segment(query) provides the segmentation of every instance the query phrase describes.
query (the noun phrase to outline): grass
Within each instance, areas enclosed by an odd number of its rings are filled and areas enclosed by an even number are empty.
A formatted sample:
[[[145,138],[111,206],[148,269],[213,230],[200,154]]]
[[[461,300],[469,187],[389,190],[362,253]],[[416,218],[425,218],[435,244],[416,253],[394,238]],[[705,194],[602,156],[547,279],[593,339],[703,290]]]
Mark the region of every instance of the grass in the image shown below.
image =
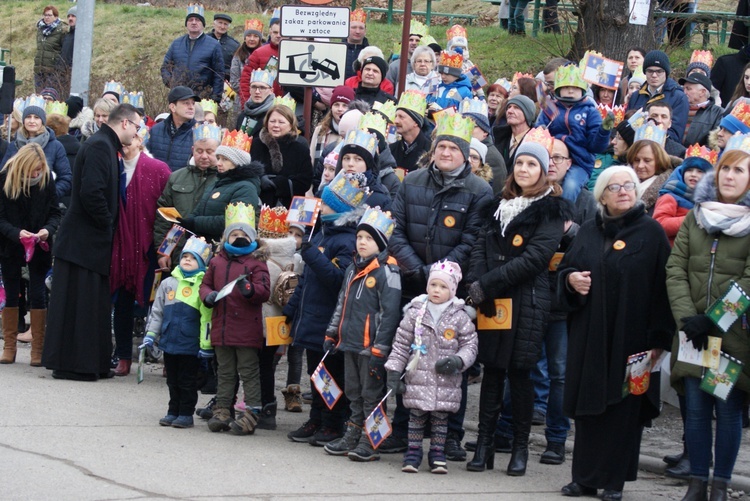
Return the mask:
[[[147,112],[153,116],[165,108],[167,90],[161,83],[159,69],[166,51],[172,40],[184,33],[184,7],[174,8],[188,1],[152,0],[153,7],[139,7],[133,2],[110,3],[96,2],[94,21],[94,39],[92,59],[91,96],[98,96],[107,80],[114,79],[123,83],[127,90],[144,90]],[[501,77],[511,78],[515,71],[537,73],[551,57],[566,55],[570,45],[570,37],[542,34],[536,39],[511,37],[497,27],[497,7],[476,0],[442,0],[432,3],[435,12],[462,12],[480,15],[480,26],[468,26],[470,57],[480,68],[489,82]],[[17,78],[24,80],[15,92],[18,97],[33,93],[33,60],[36,52],[35,25],[49,0],[5,0],[0,3],[0,47],[11,50],[10,62],[16,66]],[[371,44],[380,46],[387,56],[400,38],[401,25],[399,16],[393,25],[372,21],[368,23],[368,38]],[[226,9],[235,20],[230,32],[236,39],[241,39],[245,17],[262,17],[267,23],[268,17],[254,12],[237,12],[242,2],[232,1],[217,2],[216,9]],[[691,53],[690,48],[669,51],[675,76],[683,74]],[[735,7],[729,0],[706,0],[700,4],[701,9],[733,11]],[[431,33],[441,45],[445,45],[445,25],[435,25],[446,18],[434,18]],[[58,1],[57,6],[63,19],[71,3]],[[732,51],[725,47],[713,46],[715,57]],[[413,10],[424,10],[425,0],[415,0]],[[209,23],[215,9],[206,1]],[[700,36],[696,36],[692,45],[696,48],[700,47]],[[385,0],[367,0],[366,4],[371,5]],[[343,6],[351,4],[340,0]]]

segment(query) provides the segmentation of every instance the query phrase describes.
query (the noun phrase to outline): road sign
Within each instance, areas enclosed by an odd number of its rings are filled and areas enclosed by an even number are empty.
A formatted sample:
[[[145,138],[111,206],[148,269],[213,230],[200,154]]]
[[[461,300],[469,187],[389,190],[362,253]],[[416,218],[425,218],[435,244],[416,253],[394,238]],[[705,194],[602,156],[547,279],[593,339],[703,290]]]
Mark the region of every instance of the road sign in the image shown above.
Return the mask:
[[[291,40],[281,40],[279,50],[279,65],[278,80],[281,85],[335,87],[343,84],[345,79],[346,54],[347,50],[346,44],[341,43],[314,42]]]
[[[285,5],[281,7],[280,28],[282,37],[300,37],[311,38],[316,37],[339,38],[347,38],[349,34],[349,8],[343,7],[310,7],[295,5]]]

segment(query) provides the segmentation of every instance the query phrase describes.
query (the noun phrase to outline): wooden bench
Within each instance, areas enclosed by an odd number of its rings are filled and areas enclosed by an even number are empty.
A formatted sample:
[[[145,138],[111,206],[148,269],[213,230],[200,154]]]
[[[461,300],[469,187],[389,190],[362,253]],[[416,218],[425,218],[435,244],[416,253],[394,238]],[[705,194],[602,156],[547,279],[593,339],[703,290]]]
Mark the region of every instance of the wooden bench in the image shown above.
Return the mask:
[[[426,24],[428,27],[431,23],[431,16],[448,17],[449,24],[453,24],[454,19],[466,19],[469,25],[471,25],[473,20],[479,16],[469,14],[449,13],[432,12],[431,10],[421,11],[412,10],[410,14],[415,15],[425,16]],[[362,7],[368,14],[373,13],[383,13],[387,14],[387,24],[392,24],[393,19],[392,18],[393,14],[403,14],[405,10],[401,9],[371,7]]]

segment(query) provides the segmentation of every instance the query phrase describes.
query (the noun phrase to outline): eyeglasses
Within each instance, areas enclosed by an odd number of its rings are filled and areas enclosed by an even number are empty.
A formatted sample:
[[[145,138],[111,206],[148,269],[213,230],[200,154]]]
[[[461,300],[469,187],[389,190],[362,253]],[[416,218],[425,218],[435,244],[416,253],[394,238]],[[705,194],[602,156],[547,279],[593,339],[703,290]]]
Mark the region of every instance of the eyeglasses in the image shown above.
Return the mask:
[[[636,187],[636,183],[632,182],[627,182],[623,184],[611,184],[606,186],[606,189],[611,192],[616,193],[623,189],[627,192],[633,191]]]
[[[553,163],[555,164],[559,164],[566,160],[567,160],[571,157],[565,157],[557,155],[550,158]]]
[[[646,69],[645,72],[648,75],[660,75],[665,73],[665,70],[660,68],[656,69]]]
[[[124,119],[128,122],[134,126],[135,126],[136,130],[136,132],[139,132],[141,128],[141,125],[137,124],[129,119]]]
[[[251,91],[259,92],[261,91],[270,89],[270,87],[259,85],[251,85],[250,88]]]

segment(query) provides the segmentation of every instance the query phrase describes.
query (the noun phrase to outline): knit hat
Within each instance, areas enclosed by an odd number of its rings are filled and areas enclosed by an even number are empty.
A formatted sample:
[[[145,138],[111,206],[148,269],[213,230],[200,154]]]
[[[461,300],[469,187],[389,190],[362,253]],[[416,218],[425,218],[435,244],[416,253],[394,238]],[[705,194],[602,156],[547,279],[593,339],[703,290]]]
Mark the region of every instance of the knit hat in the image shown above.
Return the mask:
[[[245,151],[240,149],[222,145],[217,148],[215,153],[217,157],[222,156],[226,158],[232,162],[235,166],[246,165],[251,163],[251,155]]]
[[[64,102],[68,105],[68,111],[67,116],[72,119],[76,118],[83,108],[83,101],[81,97],[73,95],[70,95],[68,99]]]
[[[438,261],[431,266],[428,280],[428,284],[432,279],[438,279],[444,282],[448,287],[451,293],[451,299],[455,296],[458,285],[462,279],[462,273],[460,267],[457,263],[446,260],[444,261]]]
[[[22,122],[30,115],[34,115],[38,116],[41,120],[43,125],[46,126],[46,113],[44,109],[39,106],[32,105],[25,107],[22,113]]]
[[[187,24],[188,20],[192,17],[199,19],[205,28],[206,23],[204,15],[204,8],[202,4],[196,3],[194,4],[189,4],[187,8],[187,14],[185,20],[185,27]]]
[[[223,235],[224,240],[227,241],[231,232],[238,229],[244,232],[248,237],[251,243],[256,241],[257,237],[257,233],[255,229],[255,210],[253,205],[240,202],[227,204],[225,211],[225,227]]]
[[[322,201],[336,213],[344,213],[349,212],[358,206],[366,199],[369,194],[369,189],[367,186],[367,179],[364,173],[347,173],[340,171],[329,184],[324,187],[321,196]]]
[[[371,235],[377,245],[380,252],[387,248],[389,238],[392,235],[395,224],[391,218],[389,212],[382,212],[378,206],[374,208],[368,208],[364,213],[357,227],[357,232],[364,231]]]
[[[53,88],[49,87],[45,87],[47,88],[43,88],[40,94],[43,97],[48,97],[52,98],[53,101],[59,101],[59,94],[57,90]]]
[[[388,66],[386,62],[383,58],[376,56],[370,56],[364,60],[362,65],[362,69],[369,64],[373,64],[377,66],[381,74],[381,78],[385,80],[386,73],[387,75]]]
[[[352,109],[344,113],[341,118],[339,122],[339,127],[340,135],[343,137],[348,131],[357,129],[360,120],[363,115],[363,113],[356,109]]]
[[[661,68],[665,70],[667,76],[669,76],[671,69],[669,58],[665,52],[658,50],[652,50],[646,54],[642,66],[644,71],[651,67],[657,67]]]
[[[342,85],[333,89],[331,96],[330,103],[331,106],[339,101],[348,105],[351,101],[355,99],[355,93],[353,88],[343,85]]]
[[[525,140],[517,147],[515,154],[515,159],[523,155],[528,155],[534,157],[540,164],[545,174],[548,174],[549,164],[549,152],[541,143]]]
[[[486,155],[488,150],[487,146],[477,139],[472,137],[470,144],[470,149],[473,149],[480,155],[482,164],[486,163]]]
[[[615,128],[616,132],[619,134],[629,147],[633,145],[635,136],[635,132],[629,122],[625,120],[621,121]]]
[[[536,107],[533,101],[528,97],[520,94],[511,98],[507,102],[506,107],[513,104],[520,108],[524,115],[526,122],[529,126],[533,125],[536,115]]]
[[[77,17],[77,6],[72,6],[67,12],[67,16],[74,15],[72,16]]]

